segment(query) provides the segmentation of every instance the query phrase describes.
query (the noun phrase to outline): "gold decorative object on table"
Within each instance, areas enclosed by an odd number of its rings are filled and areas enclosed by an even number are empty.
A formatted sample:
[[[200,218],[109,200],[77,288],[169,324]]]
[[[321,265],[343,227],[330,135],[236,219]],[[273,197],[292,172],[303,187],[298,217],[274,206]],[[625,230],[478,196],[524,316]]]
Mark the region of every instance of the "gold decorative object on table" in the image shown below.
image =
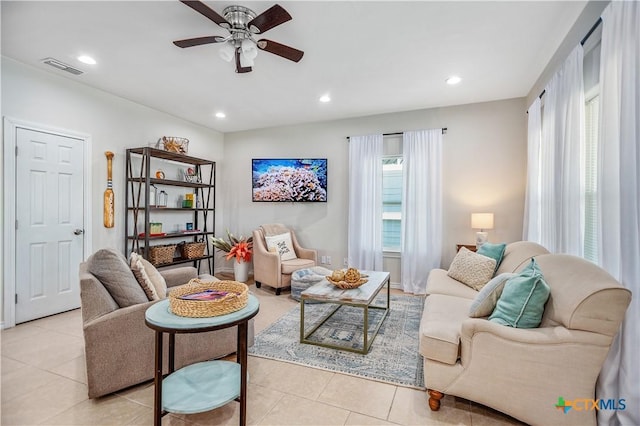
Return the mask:
[[[368,281],[356,268],[349,268],[345,271],[341,270],[337,270],[333,271],[332,275],[325,277],[328,281],[337,287],[341,289],[353,289],[359,287],[364,284]]]
[[[194,278],[184,285],[171,291],[169,295],[169,302],[171,312],[179,316],[198,318],[217,316],[228,314],[244,308],[248,302],[248,286],[243,283],[235,281],[217,281],[207,282]]]

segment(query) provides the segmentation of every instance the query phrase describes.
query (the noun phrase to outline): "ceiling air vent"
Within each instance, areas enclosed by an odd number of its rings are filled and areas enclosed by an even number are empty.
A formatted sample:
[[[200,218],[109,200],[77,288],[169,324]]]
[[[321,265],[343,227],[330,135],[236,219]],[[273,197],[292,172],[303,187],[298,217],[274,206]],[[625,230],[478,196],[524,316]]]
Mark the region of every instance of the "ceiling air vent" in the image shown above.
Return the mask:
[[[83,73],[83,71],[76,69],[71,66],[53,58],[48,57],[42,60],[43,63],[51,66],[63,71],[65,71],[75,75],[79,75]]]

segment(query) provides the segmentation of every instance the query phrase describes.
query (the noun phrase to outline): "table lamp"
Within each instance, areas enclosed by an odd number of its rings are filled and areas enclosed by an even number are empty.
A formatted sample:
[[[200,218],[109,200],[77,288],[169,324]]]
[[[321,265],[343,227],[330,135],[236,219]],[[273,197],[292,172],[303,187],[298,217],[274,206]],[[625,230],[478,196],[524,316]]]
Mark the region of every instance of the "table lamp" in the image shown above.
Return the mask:
[[[494,217],[493,213],[472,213],[471,218],[471,227],[474,229],[480,229],[480,231],[476,233],[476,248],[480,248],[488,239],[488,233],[484,230],[493,229],[494,223]]]

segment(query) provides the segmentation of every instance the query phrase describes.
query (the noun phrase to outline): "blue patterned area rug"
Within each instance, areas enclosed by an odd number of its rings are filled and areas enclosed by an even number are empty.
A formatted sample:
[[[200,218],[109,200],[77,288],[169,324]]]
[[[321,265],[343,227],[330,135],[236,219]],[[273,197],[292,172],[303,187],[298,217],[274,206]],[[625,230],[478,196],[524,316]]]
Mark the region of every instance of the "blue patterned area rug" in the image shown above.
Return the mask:
[[[424,297],[400,295],[391,295],[391,311],[384,321],[372,345],[369,353],[365,355],[308,344],[299,343],[300,306],[294,308],[256,336],[254,345],[249,350],[250,355],[278,360],[292,363],[361,377],[411,388],[424,389],[423,366],[422,358],[418,351],[419,339],[419,325],[424,303]],[[311,336],[322,341],[330,341],[362,347],[362,332],[363,310],[348,306],[343,306],[322,326]],[[331,304],[306,304],[305,309],[306,331],[310,329],[312,324],[337,305]],[[369,319],[371,324],[376,324],[382,314],[379,310],[369,309]],[[381,305],[386,301],[386,295],[379,297],[376,304]]]

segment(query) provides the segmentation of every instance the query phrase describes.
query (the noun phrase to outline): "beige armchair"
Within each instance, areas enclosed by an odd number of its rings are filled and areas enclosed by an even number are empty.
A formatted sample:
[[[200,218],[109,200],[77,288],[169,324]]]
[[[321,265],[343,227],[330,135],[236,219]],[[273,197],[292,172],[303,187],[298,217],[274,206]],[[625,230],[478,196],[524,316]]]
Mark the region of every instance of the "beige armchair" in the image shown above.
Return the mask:
[[[276,295],[280,295],[282,288],[290,287],[291,283],[291,274],[297,270],[316,266],[317,262],[317,254],[316,250],[310,249],[306,249],[300,246],[293,230],[281,224],[266,224],[253,231],[253,256],[254,276],[256,287],[259,288],[263,284],[275,288]],[[280,254],[276,251],[269,251],[266,238],[286,234],[290,233],[293,251],[295,252],[295,258],[287,260],[282,260]]]
[[[95,398],[153,379],[154,375],[154,353],[155,332],[145,324],[145,312],[155,301],[134,304],[121,308],[102,282],[94,275],[88,271],[88,261],[80,265],[79,271],[87,380],[89,398]],[[237,329],[234,327],[220,330],[196,334],[176,334],[175,357],[175,368],[197,362],[218,358],[236,352]],[[198,276],[196,268],[188,266],[160,271],[161,275],[165,278],[168,289],[185,283]],[[253,345],[253,319],[249,324],[249,346]],[[168,346],[165,338],[164,370],[168,370],[167,356]],[[217,279],[209,275],[201,275],[200,278],[210,280]],[[135,280],[132,272],[130,277],[123,277]]]

